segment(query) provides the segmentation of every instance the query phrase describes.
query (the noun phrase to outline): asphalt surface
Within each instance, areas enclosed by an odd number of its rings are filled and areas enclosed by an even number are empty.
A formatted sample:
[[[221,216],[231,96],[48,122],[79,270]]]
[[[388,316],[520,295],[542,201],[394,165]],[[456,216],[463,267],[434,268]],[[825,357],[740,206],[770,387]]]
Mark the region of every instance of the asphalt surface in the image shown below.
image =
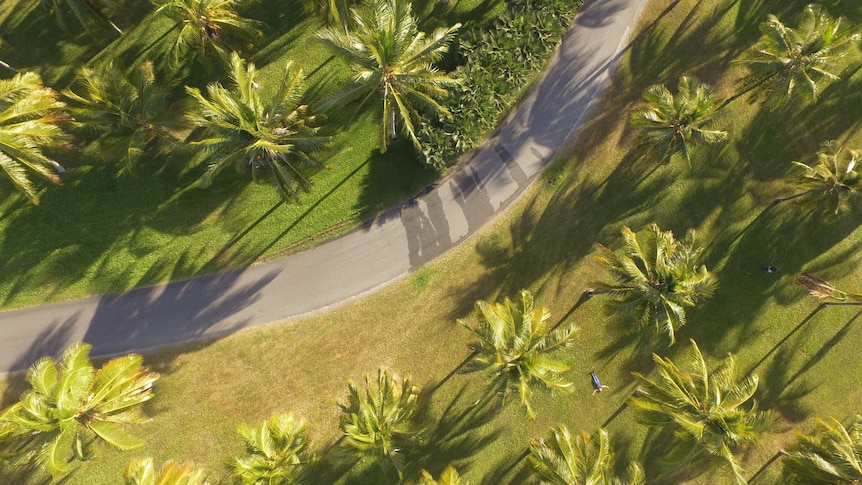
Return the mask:
[[[39,306],[0,313],[0,373],[25,369],[42,355],[58,355],[70,344],[81,340],[93,345],[92,356],[119,354],[227,334],[243,328],[261,325],[312,312],[357,298],[405,276],[460,243],[485,225],[524,191],[586,118],[594,100],[600,95],[628,39],[630,31],[647,0],[587,0],[539,82],[508,120],[477,150],[471,160],[420,195],[389,210],[345,236],[300,253],[233,272],[115,294]]]

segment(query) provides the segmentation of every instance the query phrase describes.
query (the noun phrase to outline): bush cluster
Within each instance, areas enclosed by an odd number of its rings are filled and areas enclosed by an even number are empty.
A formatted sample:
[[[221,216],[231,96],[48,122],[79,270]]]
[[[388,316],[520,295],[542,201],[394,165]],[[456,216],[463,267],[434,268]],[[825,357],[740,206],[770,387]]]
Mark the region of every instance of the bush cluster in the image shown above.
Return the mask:
[[[418,135],[422,148],[419,158],[440,171],[454,164],[461,155],[477,147],[487,132],[497,126],[499,122],[519,100],[524,89],[542,69],[562,38],[582,0],[508,0],[508,7],[505,14],[489,26],[479,26],[462,33],[457,54],[459,66],[453,75],[462,81],[461,87],[452,89],[440,103],[449,108],[453,117],[431,121]]]

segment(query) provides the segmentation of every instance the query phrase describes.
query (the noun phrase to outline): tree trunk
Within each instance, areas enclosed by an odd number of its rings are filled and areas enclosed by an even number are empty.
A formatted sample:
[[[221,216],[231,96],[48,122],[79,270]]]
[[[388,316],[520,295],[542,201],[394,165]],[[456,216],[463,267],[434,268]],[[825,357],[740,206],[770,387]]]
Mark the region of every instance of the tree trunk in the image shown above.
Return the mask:
[[[772,204],[776,204],[801,197],[809,193],[811,191],[806,191],[800,193],[785,197],[777,198],[773,199]]]
[[[16,73],[20,72],[18,71],[20,70],[15,69],[5,62],[1,60],[0,61],[0,66],[4,67]]]

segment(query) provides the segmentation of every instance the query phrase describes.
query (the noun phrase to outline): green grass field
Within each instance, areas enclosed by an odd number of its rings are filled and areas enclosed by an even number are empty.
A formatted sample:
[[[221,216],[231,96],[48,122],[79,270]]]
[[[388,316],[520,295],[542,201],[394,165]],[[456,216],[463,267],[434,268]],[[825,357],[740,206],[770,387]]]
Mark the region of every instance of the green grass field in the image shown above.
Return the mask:
[[[780,421],[760,445],[739,454],[747,476],[754,476],[797,431],[810,429],[814,417],[846,418],[860,412],[862,397],[859,308],[821,307],[794,282],[795,275],[808,270],[847,290],[858,290],[862,233],[855,213],[832,225],[802,218],[789,203],[772,205],[772,199],[791,193],[781,182],[791,170],[790,160],[808,160],[823,140],[834,139],[862,148],[858,111],[862,82],[858,59],[815,105],[790,105],[772,112],[741,99],[732,104],[724,122],[731,139],[721,146],[696,152],[692,169],[679,159],[661,167],[636,155],[628,116],[644,88],[657,81],[670,83],[686,71],[715,86],[721,96],[730,96],[742,69],[729,62],[758,38],[757,24],[771,11],[787,21],[806,4],[801,1],[754,1],[684,0],[669,9],[667,1],[649,4],[606,94],[567,151],[523,199],[477,236],[413,275],[370,296],[317,315],[239,333],[217,341],[147,355],[147,362],[162,375],[155,399],[146,405],[154,420],[134,429],[148,444],[142,451],[122,453],[100,446],[98,459],[81,464],[67,484],[118,483],[125,463],[134,456],[153,456],[158,464],[168,459],[192,460],[210,470],[213,482],[225,475],[224,462],[241,451],[234,430],[239,422],[256,423],[276,412],[290,411],[308,420],[314,446],[322,452],[338,438],[336,399],[345,394],[347,380],[358,381],[382,364],[413,378],[422,388],[430,438],[412,454],[412,474],[425,467],[436,475],[448,464],[455,464],[470,483],[520,483],[524,480],[522,456],[532,438],[544,435],[556,422],[591,432],[604,424],[621,458],[639,459],[652,477],[663,448],[659,434],[637,423],[635,413],[624,404],[636,384],[630,372],[650,373],[652,351],[675,358],[687,350],[687,339],[694,338],[712,363],[734,352],[741,372],[759,375],[758,406],[776,411]],[[666,349],[664,341],[627,337],[613,317],[604,312],[600,298],[581,301],[581,293],[602,276],[602,269],[592,258],[596,242],[619,248],[622,225],[638,228],[652,221],[682,237],[687,228],[696,228],[706,246],[705,262],[719,279],[719,289],[709,301],[688,313],[688,325],[677,334],[678,344]],[[454,323],[457,318],[471,317],[475,299],[498,300],[529,287],[554,316],[580,328],[569,358],[576,392],[568,396],[537,392],[535,421],[527,420],[515,401],[476,408],[469,407],[484,388],[481,375],[451,374],[468,354],[468,333]],[[352,469],[325,462],[315,470],[312,483],[390,483],[365,463]],[[679,474],[672,483],[725,484],[728,477],[701,468],[702,474]],[[862,11],[836,0],[824,5],[862,25]],[[780,462],[767,466],[754,483],[779,483]],[[12,403],[23,389],[19,378],[5,383],[3,405]],[[588,373],[595,369],[611,389],[592,396]],[[760,269],[769,263],[779,267],[774,274]]]

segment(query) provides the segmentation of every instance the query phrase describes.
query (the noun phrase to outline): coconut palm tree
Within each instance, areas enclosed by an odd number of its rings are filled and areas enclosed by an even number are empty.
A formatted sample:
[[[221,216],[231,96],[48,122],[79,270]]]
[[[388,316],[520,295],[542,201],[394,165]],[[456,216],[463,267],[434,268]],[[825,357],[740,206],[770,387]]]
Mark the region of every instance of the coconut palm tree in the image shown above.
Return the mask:
[[[441,473],[439,479],[435,480],[429,472],[423,470],[417,485],[469,485],[469,482],[463,481],[462,480],[457,470],[453,467],[449,466]]]
[[[594,293],[609,296],[608,310],[628,315],[637,328],[654,326],[657,333],[661,332],[669,337],[671,346],[675,341],[675,332],[686,323],[686,307],[692,307],[713,293],[717,281],[699,261],[702,249],[697,245],[695,231],[690,230],[684,241],[677,241],[669,230],[664,232],[655,224],[650,224],[637,234],[628,227],[622,229],[624,244],[622,251],[614,252],[602,245],[598,245],[599,254],[595,260],[605,264],[610,275],[615,281],[611,283],[596,283]]]
[[[512,391],[517,391],[528,416],[534,419],[536,415],[531,404],[534,386],[538,384],[552,390],[571,391],[573,384],[560,375],[569,368],[556,354],[568,346],[576,328],[572,325],[551,329],[548,324],[550,313],[545,307],[535,307],[532,293],[523,289],[520,293],[521,304],[517,305],[507,298],[503,302],[490,304],[480,300],[476,302],[476,308],[482,317],[475,328],[466,319],[459,319],[458,323],[472,333],[476,340],[471,346],[475,353],[472,363],[467,367],[468,371],[483,370],[489,377],[488,391],[501,394],[504,400]]]
[[[366,375],[364,388],[360,389],[352,382],[348,385],[348,399],[337,403],[341,411],[340,428],[346,439],[340,450],[341,455],[353,458],[370,457],[379,463],[384,473],[389,473],[392,468],[402,479],[405,463],[404,450],[413,442],[417,440],[421,430],[411,420],[419,409],[418,402],[419,388],[412,383],[410,377],[401,379],[386,368],[379,368],[376,383],[372,383]]]
[[[309,154],[325,145],[327,138],[317,134],[320,128],[309,126],[317,120],[308,114],[306,105],[299,105],[299,98],[304,89],[302,71],[293,69],[291,61],[286,65],[280,84],[270,97],[265,99],[255,79],[257,74],[254,64],[248,64],[234,52],[230,60],[232,85],[229,90],[218,83],[208,84],[206,97],[196,88],[186,87],[186,91],[197,101],[197,108],[187,115],[194,124],[204,129],[203,138],[191,144],[203,148],[203,157],[210,165],[199,181],[201,186],[208,187],[215,176],[231,164],[239,171],[251,170],[253,178],[264,177],[275,185],[280,198],[285,201],[296,200],[299,189],[307,189],[310,185],[302,167],[316,167],[320,165]]]
[[[773,413],[758,411],[752,399],[758,384],[758,378],[754,376],[738,379],[734,358],[730,355],[716,370],[711,372],[694,339],[685,367],[681,368],[668,358],[663,358],[653,354],[658,376],[653,378],[648,378],[637,372],[632,373],[641,384],[629,403],[638,410],[644,424],[666,427],[673,431],[676,438],[669,461],[685,463],[700,457],[718,457],[728,466],[737,483],[745,483],[741,468],[736,461],[733,453],[737,448],[756,442],[764,431],[770,429],[774,420]]]
[[[42,6],[49,14],[54,16],[57,23],[63,31],[70,32],[74,30],[71,23],[75,22],[88,31],[92,31],[98,24],[108,24],[119,36],[124,32],[106,15],[105,10],[110,11],[118,8],[118,3],[111,0],[41,0]]]
[[[77,81],[62,93],[69,99],[69,110],[75,119],[71,126],[98,133],[102,157],[110,161],[122,160],[126,170],[132,173],[143,155],[150,151],[178,146],[173,133],[183,127],[182,118],[169,108],[171,89],[175,83],[163,85],[156,82],[154,66],[150,60],[139,65],[129,76],[122,76],[111,62],[98,69],[82,68]]]
[[[372,7],[351,10],[354,30],[346,34],[337,28],[327,28],[318,34],[319,39],[349,64],[354,74],[352,81],[320,106],[323,111],[359,99],[358,112],[372,96],[380,99],[382,108],[380,150],[385,152],[391,139],[396,139],[396,112],[404,133],[417,149],[421,148],[415,133],[422,123],[419,109],[440,115],[451,116],[448,110],[434,99],[446,94],[446,87],[456,85],[458,81],[438,71],[432,64],[443,56],[460,25],[435,30],[429,37],[419,31],[409,0],[376,0]]]
[[[676,96],[665,85],[655,85],[648,88],[642,96],[649,103],[648,107],[636,111],[632,114],[631,123],[640,130],[642,143],[658,150],[661,162],[668,161],[675,153],[681,153],[691,166],[691,157],[690,150],[694,144],[714,144],[727,140],[727,131],[711,129],[718,114],[715,105],[715,100],[712,90],[708,85],[700,83],[694,78],[684,75],[679,78]]]
[[[56,476],[69,471],[68,456],[70,452],[78,459],[84,459],[90,455],[88,448],[93,440],[99,439],[118,449],[127,450],[141,447],[144,443],[122,429],[119,425],[148,421],[140,414],[138,405],[152,398],[152,386],[159,376],[142,366],[142,357],[134,353],[110,360],[96,372],[89,359],[90,344],[79,343],[67,349],[59,366],[52,357],[41,358],[32,366],[27,375],[31,389],[25,392],[20,401],[9,408],[0,416],[0,429],[4,429],[21,452],[10,459],[15,464],[35,463]]]
[[[252,428],[243,423],[237,430],[245,443],[246,455],[235,459],[233,469],[240,482],[247,485],[286,485],[300,483],[304,465],[314,461],[315,457],[308,449],[309,443],[304,420],[296,420],[289,412],[272,416],[258,427]]]
[[[174,20],[179,31],[168,52],[170,63],[177,66],[196,58],[209,58],[215,54],[225,65],[229,65],[231,51],[238,51],[252,44],[254,40],[261,36],[261,23],[241,16],[237,12],[246,2],[242,0],[155,0],[158,7],[156,13],[162,12]]]
[[[789,450],[782,461],[784,466],[786,483],[811,485],[844,484],[855,484],[862,483],[862,416],[857,415],[848,428],[832,417],[829,421],[818,420],[813,435],[800,435],[795,443],[790,446]]]
[[[764,89],[773,105],[778,106],[799,93],[814,100],[820,95],[822,82],[830,82],[840,79],[836,72],[854,44],[858,43],[860,35],[852,32],[841,18],[833,19],[820,5],[810,4],[802,11],[796,28],[786,26],[775,16],[770,14],[760,27],[762,35],[759,41],[743,53],[735,62],[742,64],[750,70],[750,74],[741,80],[742,90],[724,102],[723,107],[739,97],[755,89]]]
[[[207,485],[206,473],[202,470],[189,463],[182,464],[169,460],[158,472],[154,467],[152,458],[147,458],[131,460],[126,467],[124,477],[126,485]]]
[[[530,445],[529,465],[534,475],[542,484],[557,485],[643,485],[645,481],[643,469],[638,463],[632,462],[629,466],[628,477],[619,477],[614,471],[614,454],[606,431],[600,427],[594,438],[584,431],[574,437],[565,425],[561,424],[551,430],[550,440],[534,439]]]
[[[832,219],[850,210],[853,200],[859,194],[858,189],[862,186],[859,175],[855,169],[858,161],[862,160],[862,154],[856,150],[844,151],[841,147],[837,147],[833,140],[822,144],[815,164],[809,165],[795,161],[791,162],[799,169],[792,183],[798,193],[787,197],[777,199],[778,202],[794,199],[801,208],[810,212],[822,211],[822,215],[828,219]]]
[[[28,176],[29,171],[55,184],[60,184],[61,181],[55,170],[62,171],[62,167],[43,153],[41,148],[63,144],[67,137],[57,124],[67,117],[61,110],[66,106],[58,100],[58,94],[51,89],[43,86],[38,75],[32,72],[18,73],[9,79],[0,79],[0,167],[16,188],[34,203],[38,204],[37,189]]]

